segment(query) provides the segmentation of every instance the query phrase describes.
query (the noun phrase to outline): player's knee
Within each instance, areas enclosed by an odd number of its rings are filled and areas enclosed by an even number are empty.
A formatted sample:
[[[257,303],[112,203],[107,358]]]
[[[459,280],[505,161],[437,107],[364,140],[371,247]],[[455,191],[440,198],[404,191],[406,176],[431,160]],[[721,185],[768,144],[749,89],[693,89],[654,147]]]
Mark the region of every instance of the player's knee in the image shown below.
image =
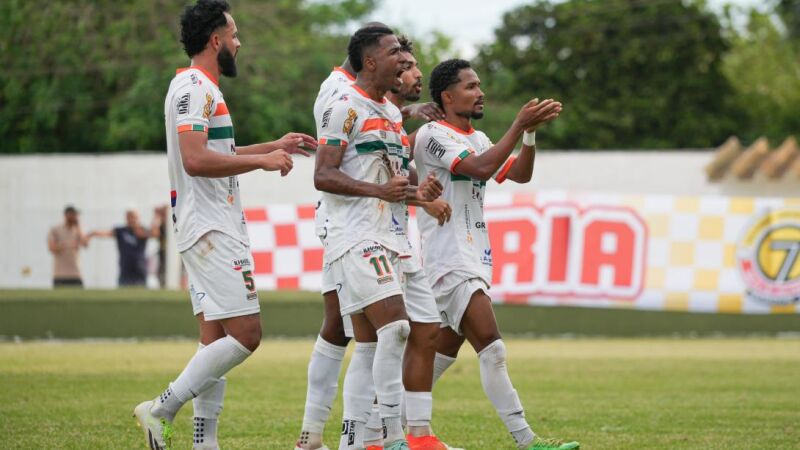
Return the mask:
[[[507,352],[506,347],[502,339],[497,339],[483,349],[478,354],[481,363],[487,364],[491,367],[502,367],[506,365],[507,357]]]
[[[413,324],[411,327],[410,341],[416,346],[421,348],[435,350],[438,346],[440,334],[441,334],[439,324]]]
[[[403,319],[401,320],[394,321],[382,327],[377,331],[378,339],[385,337],[392,339],[396,338],[399,342],[405,342],[409,337],[411,329],[410,324],[408,320]]]
[[[250,327],[238,336],[234,336],[240,343],[250,351],[253,352],[258,348],[261,342],[262,334],[261,328],[259,323],[259,326]]]
[[[346,336],[343,324],[341,318],[336,322],[326,318],[323,322],[323,324],[320,330],[320,335],[325,341],[338,346],[347,346],[350,340],[350,338]]]

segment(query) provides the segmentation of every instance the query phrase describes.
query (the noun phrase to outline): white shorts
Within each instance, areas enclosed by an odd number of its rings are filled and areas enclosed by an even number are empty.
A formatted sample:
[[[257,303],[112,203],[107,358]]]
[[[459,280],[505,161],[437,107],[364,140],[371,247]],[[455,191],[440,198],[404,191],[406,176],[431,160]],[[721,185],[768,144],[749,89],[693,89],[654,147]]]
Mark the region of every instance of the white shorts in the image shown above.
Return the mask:
[[[202,312],[206,320],[216,320],[259,313],[260,307],[254,280],[254,267],[253,260],[249,247],[225,233],[217,231],[210,231],[201,237],[192,247],[180,254],[187,272],[191,299],[194,316]]]
[[[330,272],[338,290],[340,309],[342,316],[363,312],[366,306],[396,295],[403,295],[398,274],[394,268],[399,267],[396,253],[373,241],[363,241],[352,248],[335,261],[330,262]]]
[[[333,276],[333,272],[330,265],[324,262],[322,272],[322,287],[321,292],[323,295],[332,291],[336,291],[338,296],[338,292],[341,288],[341,285],[338,285]],[[343,326],[344,333],[346,337],[352,338],[354,337],[352,321],[349,316],[342,316]]]
[[[403,274],[402,285],[406,310],[408,316],[410,321],[420,323],[439,323],[440,321],[436,300],[430,287],[428,279],[423,269],[416,272]]]
[[[438,280],[433,289],[436,294],[436,302],[441,318],[441,327],[451,327],[457,334],[462,335],[461,324],[464,314],[474,293],[479,290],[488,291],[488,286],[481,278],[474,278],[464,279],[454,274],[447,274]]]

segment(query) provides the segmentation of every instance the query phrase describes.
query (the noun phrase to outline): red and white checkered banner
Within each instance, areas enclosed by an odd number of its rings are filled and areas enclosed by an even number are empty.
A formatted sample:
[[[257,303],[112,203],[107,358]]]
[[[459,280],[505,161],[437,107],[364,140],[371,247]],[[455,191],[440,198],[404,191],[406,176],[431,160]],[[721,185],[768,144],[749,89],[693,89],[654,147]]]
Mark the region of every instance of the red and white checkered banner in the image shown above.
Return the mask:
[[[495,193],[486,197],[486,220],[491,243],[494,269],[491,296],[497,302],[521,304],[609,307],[700,312],[745,313],[800,313],[800,198],[737,198],[717,196],[687,197],[657,195],[577,194],[559,190],[534,193]],[[314,205],[271,205],[246,210],[256,271],[256,282],[260,289],[295,289],[320,291],[323,249],[314,232]],[[411,234],[417,238],[416,222],[412,207]]]

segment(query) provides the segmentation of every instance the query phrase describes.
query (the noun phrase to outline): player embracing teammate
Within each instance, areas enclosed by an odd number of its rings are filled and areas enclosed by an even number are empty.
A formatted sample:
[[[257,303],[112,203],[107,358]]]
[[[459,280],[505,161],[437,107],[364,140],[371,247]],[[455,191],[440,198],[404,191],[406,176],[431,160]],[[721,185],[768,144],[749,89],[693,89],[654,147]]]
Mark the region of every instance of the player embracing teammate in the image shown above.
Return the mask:
[[[431,429],[432,385],[453,362],[465,339],[479,352],[482,385],[520,450],[566,450],[579,448],[579,443],[540,439],[531,430],[507,372],[505,351],[487,293],[491,280],[491,251],[483,218],[483,199],[486,180],[527,182],[532,178],[536,127],[557,118],[562,105],[552,100],[527,102],[497,146],[471,126],[471,120],[483,117],[483,98],[478,77],[466,61],[452,60],[441,63],[433,72],[430,92],[445,116],[409,136],[403,127],[400,110],[405,100],[418,101],[422,81],[409,43],[381,24],[364,27],[351,38],[345,68],[337,68],[323,85],[315,108],[320,146],[315,168],[315,185],[323,194],[316,227],[326,249],[322,291],[336,299],[345,324],[341,328],[322,326],[356,338],[356,348],[345,378],[343,431],[339,449],[396,449],[443,450],[449,448],[434,436]],[[297,450],[328,450],[321,442],[321,432],[336,391],[336,378],[348,339],[341,336],[335,349],[320,334],[309,368],[309,393],[303,430]],[[408,205],[422,206],[428,214],[419,214],[425,264],[424,272],[408,240]],[[334,362],[325,374],[316,374],[311,367],[326,354]],[[376,428],[376,411],[383,420],[384,440],[369,431]],[[404,436],[400,407],[404,399],[409,434]],[[325,393],[325,404],[312,402],[312,393]],[[518,156],[510,155],[521,136],[524,144]],[[326,308],[326,322],[342,322]],[[417,154],[418,176],[408,164]],[[310,428],[309,416],[319,417]],[[410,182],[422,179],[419,188]],[[327,383],[313,385],[324,377]]]

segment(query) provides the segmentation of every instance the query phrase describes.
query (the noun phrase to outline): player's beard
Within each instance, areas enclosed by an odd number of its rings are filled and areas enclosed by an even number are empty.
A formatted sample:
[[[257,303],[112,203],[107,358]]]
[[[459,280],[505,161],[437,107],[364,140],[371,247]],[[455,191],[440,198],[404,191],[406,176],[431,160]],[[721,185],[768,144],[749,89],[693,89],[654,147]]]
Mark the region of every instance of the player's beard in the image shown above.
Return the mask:
[[[474,111],[460,112],[456,113],[456,115],[469,119],[476,120],[482,119],[484,116],[484,112],[477,112],[473,110]]]
[[[237,70],[235,62],[235,57],[225,44],[223,45],[217,57],[217,61],[219,65],[222,75],[233,78],[237,76]]]

